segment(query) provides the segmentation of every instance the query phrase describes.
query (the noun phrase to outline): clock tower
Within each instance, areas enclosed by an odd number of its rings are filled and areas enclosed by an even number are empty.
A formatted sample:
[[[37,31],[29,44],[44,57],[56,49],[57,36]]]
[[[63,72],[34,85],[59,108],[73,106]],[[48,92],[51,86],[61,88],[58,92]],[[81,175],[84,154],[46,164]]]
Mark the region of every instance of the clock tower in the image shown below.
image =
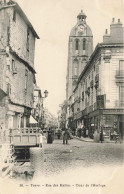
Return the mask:
[[[67,68],[66,87],[66,97],[67,101],[69,98],[73,93],[73,91],[76,86],[77,81],[87,62],[93,51],[93,37],[92,32],[90,28],[87,24],[86,21],[86,17],[87,17],[83,11],[81,10],[77,17],[77,23],[72,29],[69,37],[68,52],[68,64]]]

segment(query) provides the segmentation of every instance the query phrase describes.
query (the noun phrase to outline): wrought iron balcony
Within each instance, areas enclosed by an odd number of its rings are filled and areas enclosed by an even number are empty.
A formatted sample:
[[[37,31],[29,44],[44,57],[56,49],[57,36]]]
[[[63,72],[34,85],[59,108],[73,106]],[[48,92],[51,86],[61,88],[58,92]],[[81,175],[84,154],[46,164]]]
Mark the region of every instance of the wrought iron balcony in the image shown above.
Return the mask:
[[[117,83],[123,83],[124,81],[124,71],[118,71],[120,70],[116,71],[116,76],[115,74],[116,82]]]

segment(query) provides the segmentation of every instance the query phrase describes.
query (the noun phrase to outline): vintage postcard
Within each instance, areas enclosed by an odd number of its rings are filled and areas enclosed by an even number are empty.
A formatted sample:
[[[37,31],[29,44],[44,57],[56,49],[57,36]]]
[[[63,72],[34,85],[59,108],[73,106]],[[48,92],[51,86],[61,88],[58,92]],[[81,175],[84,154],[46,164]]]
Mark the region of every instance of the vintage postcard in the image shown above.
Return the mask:
[[[124,118],[124,0],[13,0],[0,0],[0,194],[95,194],[124,194]]]

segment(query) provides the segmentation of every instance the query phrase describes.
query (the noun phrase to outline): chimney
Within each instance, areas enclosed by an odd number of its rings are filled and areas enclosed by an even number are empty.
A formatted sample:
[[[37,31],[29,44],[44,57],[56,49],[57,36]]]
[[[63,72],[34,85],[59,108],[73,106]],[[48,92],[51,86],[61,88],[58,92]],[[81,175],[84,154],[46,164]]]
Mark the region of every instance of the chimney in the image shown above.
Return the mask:
[[[108,33],[108,28],[107,30],[106,28],[105,33],[103,37],[103,42],[107,43],[109,41],[110,35]]]
[[[116,22],[115,21],[115,18],[112,18],[112,23]]]
[[[120,19],[118,19],[118,23],[120,23]]]
[[[106,29],[105,32],[106,36],[108,33],[108,29]]]

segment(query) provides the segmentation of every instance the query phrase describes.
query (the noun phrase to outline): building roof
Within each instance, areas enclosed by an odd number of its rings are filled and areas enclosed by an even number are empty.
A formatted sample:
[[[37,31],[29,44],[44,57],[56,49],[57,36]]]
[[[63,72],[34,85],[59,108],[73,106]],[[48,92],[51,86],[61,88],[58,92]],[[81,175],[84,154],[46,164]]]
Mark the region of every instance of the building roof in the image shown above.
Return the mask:
[[[80,18],[81,15],[84,19],[85,18],[87,17],[85,13],[84,13],[82,9],[81,11],[78,15],[77,18]]]
[[[27,17],[21,8],[21,7],[18,5],[19,4],[14,1],[10,1],[0,7],[0,10],[3,9],[10,7],[14,7],[15,9],[21,16],[30,28],[32,32],[37,39],[40,39],[38,35],[32,25]]]

